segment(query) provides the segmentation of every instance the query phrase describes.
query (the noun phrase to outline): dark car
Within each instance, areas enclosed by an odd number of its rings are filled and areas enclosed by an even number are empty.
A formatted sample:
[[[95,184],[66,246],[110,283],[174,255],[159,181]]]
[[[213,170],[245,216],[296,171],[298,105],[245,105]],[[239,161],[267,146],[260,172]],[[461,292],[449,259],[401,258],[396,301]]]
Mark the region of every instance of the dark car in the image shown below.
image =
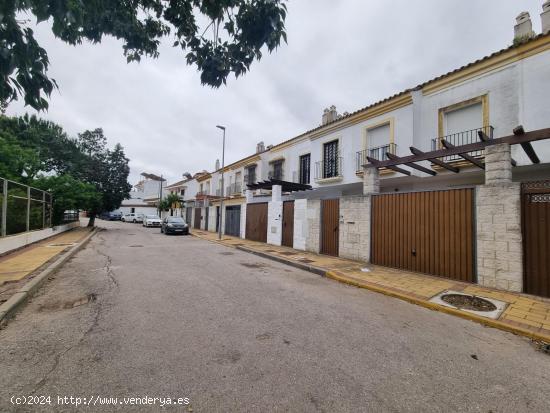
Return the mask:
[[[103,212],[100,216],[101,219],[112,221],[119,220],[121,220],[122,214],[121,212]]]
[[[182,217],[166,217],[162,222],[161,229],[161,233],[170,234],[176,234],[189,235],[189,228],[187,224]]]

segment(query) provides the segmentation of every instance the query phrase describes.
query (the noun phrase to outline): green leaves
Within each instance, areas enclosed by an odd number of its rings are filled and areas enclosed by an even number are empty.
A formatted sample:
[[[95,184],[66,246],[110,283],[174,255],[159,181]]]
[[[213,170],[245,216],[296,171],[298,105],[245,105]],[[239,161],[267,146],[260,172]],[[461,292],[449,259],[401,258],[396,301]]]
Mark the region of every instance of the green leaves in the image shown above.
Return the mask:
[[[128,62],[140,61],[143,56],[156,58],[159,54],[158,49],[162,38],[172,36],[173,46],[186,51],[187,64],[196,66],[201,73],[202,84],[218,87],[226,83],[227,77],[232,73],[237,77],[249,70],[253,61],[262,57],[261,50],[265,45],[270,53],[281,44],[281,39],[286,42],[285,22],[287,10],[283,0],[139,0],[123,1],[101,0],[21,0],[1,2],[0,7],[0,101],[8,102],[22,96],[26,104],[38,110],[48,109],[47,99],[58,84],[47,76],[49,63],[46,51],[38,45],[26,21],[15,18],[19,13],[34,14],[38,23],[47,20],[52,21],[52,30],[55,36],[72,45],[77,45],[86,40],[95,43],[101,42],[103,36],[111,36],[121,40],[124,54]],[[202,27],[196,22],[205,20],[206,24]]]

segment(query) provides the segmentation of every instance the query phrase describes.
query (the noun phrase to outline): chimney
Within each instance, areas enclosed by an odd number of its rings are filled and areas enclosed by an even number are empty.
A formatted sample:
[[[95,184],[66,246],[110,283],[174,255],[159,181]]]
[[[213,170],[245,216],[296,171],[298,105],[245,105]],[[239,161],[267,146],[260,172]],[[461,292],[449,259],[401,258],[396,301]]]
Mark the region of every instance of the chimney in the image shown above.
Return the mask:
[[[219,170],[220,168],[220,160],[218,159],[216,159],[215,166],[215,171]]]
[[[532,28],[532,23],[528,12],[524,11],[519,14],[516,19],[516,24],[514,27],[514,43],[519,43],[532,37],[534,37],[535,34]]]
[[[541,13],[541,17],[542,33],[545,34],[549,32],[550,32],[550,0],[547,0],[542,6],[543,12]]]
[[[261,141],[257,144],[256,149],[256,153],[260,153],[265,151],[265,145],[263,141]]]
[[[322,117],[322,125],[325,125],[338,119],[338,114],[334,105],[333,105],[328,109],[324,109]]]

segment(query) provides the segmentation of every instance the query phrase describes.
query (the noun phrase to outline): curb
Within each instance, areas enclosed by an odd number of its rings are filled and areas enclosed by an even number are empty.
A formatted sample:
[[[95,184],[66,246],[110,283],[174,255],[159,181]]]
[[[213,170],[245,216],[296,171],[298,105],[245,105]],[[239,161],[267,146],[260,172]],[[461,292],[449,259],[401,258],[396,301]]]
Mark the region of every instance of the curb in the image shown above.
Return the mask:
[[[217,240],[212,240],[198,235],[194,235],[195,237],[230,247],[282,263],[329,278],[342,283],[365,289],[409,302],[409,303],[421,306],[431,310],[445,313],[475,322],[490,327],[495,328],[519,335],[525,336],[534,340],[546,342],[550,342],[550,336],[543,335],[527,329],[510,325],[497,320],[489,319],[448,307],[443,306],[383,288],[351,279],[337,274],[333,271],[296,262],[245,247],[239,246],[231,246]],[[0,307],[0,314],[2,310]]]
[[[97,227],[93,227],[95,228],[81,241],[59,257],[45,269],[28,282],[15,293],[5,302],[0,307],[0,325],[4,325],[7,321],[19,308],[23,304],[35,293],[48,278],[48,277],[54,273],[69,259],[85,246],[89,241],[98,231]]]
[[[280,257],[274,256],[267,253],[247,248],[248,247],[237,246],[236,249],[240,250],[262,257],[300,269],[314,273],[321,276],[326,277],[328,272],[323,268],[312,266],[306,264],[300,263]]]
[[[369,290],[406,301],[432,310],[449,314],[484,325],[527,337],[532,339],[546,342],[550,342],[550,337],[519,327],[512,326],[497,320],[490,319],[448,307],[443,306],[430,302],[416,298],[380,287],[368,284],[338,275],[332,271],[326,271],[326,277],[342,283]]]

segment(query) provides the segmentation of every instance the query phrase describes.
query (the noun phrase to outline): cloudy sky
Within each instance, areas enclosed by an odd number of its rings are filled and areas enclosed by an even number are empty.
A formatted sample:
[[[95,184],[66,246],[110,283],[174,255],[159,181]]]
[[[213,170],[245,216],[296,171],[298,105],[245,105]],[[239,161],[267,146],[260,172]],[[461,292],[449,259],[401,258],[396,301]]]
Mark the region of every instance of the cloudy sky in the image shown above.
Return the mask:
[[[71,134],[98,127],[103,127],[111,145],[120,141],[131,161],[131,183],[135,183],[141,172],[162,174],[172,181],[180,179],[182,173],[213,169],[216,158],[221,157],[221,132],[214,126],[221,123],[227,127],[226,164],[253,153],[257,141],[273,144],[293,137],[319,124],[323,108],[335,104],[339,112],[355,110],[508,46],[512,43],[514,19],[523,9],[530,12],[536,33],[540,32],[540,14],[543,0],[414,0],[294,0],[288,2],[287,34],[289,43],[253,65],[251,72],[219,89],[201,86],[198,74],[193,67],[186,66],[182,50],[172,48],[170,39],[161,47],[159,59],[145,59],[140,63],[126,63],[120,42],[107,37],[101,44],[72,47],[54,38],[47,23],[36,26],[36,37],[49,54],[51,65],[49,73],[59,83],[59,91],[53,92],[48,113],[40,115],[60,124]],[[22,114],[33,110],[16,101],[8,109],[8,114]]]

